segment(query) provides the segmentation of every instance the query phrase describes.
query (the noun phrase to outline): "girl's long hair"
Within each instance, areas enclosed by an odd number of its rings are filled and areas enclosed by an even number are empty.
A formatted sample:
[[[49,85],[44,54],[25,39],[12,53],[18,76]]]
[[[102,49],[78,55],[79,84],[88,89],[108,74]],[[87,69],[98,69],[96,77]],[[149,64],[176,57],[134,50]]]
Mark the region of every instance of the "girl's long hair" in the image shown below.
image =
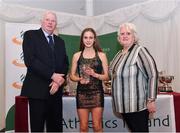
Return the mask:
[[[93,47],[95,50],[96,51],[102,52],[102,49],[100,48],[99,41],[96,34],[95,30],[92,28],[86,28],[82,31],[80,39],[80,46],[79,50],[82,51],[84,50],[85,46],[84,42],[83,44],[83,39],[85,32],[89,32],[88,31],[93,33],[95,40],[93,44]]]

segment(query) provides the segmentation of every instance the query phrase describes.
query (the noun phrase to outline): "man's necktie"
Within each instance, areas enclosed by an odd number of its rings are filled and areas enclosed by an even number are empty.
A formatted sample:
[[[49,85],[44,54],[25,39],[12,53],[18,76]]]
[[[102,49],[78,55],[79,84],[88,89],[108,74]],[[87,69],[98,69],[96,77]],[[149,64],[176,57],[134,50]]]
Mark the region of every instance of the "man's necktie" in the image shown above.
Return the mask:
[[[52,51],[52,59],[53,67],[55,65],[55,61],[54,48],[54,42],[52,36],[49,35],[48,37],[49,39],[49,46],[51,47]]]
[[[54,49],[54,43],[52,37],[53,36],[48,36],[49,40],[49,44],[52,49],[53,51]]]

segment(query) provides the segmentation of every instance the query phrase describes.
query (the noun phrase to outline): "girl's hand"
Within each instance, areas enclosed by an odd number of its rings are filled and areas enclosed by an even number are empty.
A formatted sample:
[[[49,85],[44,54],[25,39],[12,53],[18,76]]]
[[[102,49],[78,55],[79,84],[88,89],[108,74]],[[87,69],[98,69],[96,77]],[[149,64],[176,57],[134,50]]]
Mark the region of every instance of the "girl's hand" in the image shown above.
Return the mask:
[[[89,81],[83,78],[80,78],[80,83],[83,84],[88,84],[89,82]]]
[[[89,67],[88,66],[85,70],[85,73],[89,75],[94,77],[95,74],[94,69],[93,69]]]

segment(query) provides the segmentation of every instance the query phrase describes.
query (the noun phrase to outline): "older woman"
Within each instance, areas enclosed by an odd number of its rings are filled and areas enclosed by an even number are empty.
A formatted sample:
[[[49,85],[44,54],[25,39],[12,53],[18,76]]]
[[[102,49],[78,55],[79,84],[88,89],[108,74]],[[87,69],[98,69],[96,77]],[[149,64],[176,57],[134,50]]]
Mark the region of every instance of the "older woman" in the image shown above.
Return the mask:
[[[117,53],[110,64],[110,72],[112,83],[112,99],[115,112],[120,113],[127,124],[129,128],[132,132],[147,132],[149,131],[148,127],[148,123],[149,113],[153,113],[156,111],[155,104],[155,100],[157,96],[157,92],[158,74],[155,62],[153,58],[146,48],[138,44],[138,40],[135,25],[131,23],[125,23],[119,26],[118,33],[118,42],[122,45],[123,49]]]

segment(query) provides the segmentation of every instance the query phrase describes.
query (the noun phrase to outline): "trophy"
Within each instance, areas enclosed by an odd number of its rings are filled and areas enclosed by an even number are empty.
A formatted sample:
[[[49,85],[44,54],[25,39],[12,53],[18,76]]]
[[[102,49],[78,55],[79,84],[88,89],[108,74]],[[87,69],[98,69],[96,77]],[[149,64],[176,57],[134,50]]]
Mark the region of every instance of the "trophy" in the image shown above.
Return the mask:
[[[110,80],[108,81],[104,81],[103,83],[104,87],[103,85],[104,89],[104,93],[108,95],[111,95],[111,90],[112,92],[111,87],[111,81]]]
[[[83,79],[84,77],[84,79],[87,85],[90,81],[90,75],[89,75],[85,72],[88,71],[90,68],[90,64],[83,64],[81,69],[80,70],[80,75]]]
[[[65,80],[63,92],[64,96],[75,96],[76,94],[76,92],[77,82],[71,80],[70,78],[70,74],[68,73],[66,77],[66,80]]]
[[[166,75],[162,75],[160,76],[159,77],[159,84],[158,88],[160,92],[173,92],[172,85],[172,81],[174,78],[174,76]]]

